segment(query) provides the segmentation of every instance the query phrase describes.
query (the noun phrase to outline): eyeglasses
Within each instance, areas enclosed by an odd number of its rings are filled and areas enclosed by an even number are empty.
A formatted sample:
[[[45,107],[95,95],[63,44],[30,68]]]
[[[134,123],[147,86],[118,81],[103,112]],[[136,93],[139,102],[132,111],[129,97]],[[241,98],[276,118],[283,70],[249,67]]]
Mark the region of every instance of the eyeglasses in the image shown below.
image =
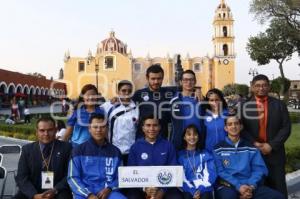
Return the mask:
[[[254,87],[257,88],[268,88],[270,86],[267,84],[255,84]]]
[[[104,129],[108,126],[104,125],[91,125],[91,128],[96,129]]]

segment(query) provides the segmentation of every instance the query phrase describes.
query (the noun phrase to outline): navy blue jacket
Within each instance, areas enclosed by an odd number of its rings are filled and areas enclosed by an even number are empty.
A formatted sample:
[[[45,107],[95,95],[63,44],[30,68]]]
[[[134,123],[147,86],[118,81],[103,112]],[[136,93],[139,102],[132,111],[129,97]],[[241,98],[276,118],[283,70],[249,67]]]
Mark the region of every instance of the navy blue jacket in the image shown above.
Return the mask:
[[[201,118],[204,114],[203,109],[201,105],[198,101],[198,100],[193,97],[183,97],[181,93],[178,93],[176,97],[175,97],[170,101],[171,107],[172,131],[171,135],[170,140],[174,145],[177,150],[181,149],[182,147],[182,142],[184,130],[188,125],[193,124],[196,126],[199,132],[201,139],[202,137],[203,140],[205,131],[203,121]]]
[[[135,102],[139,109],[140,113],[140,119],[142,119],[146,116],[152,114],[157,116],[160,120],[161,132],[161,136],[165,138],[167,138],[168,134],[168,122],[169,124],[171,120],[170,117],[170,103],[169,105],[170,100],[174,97],[175,93],[174,89],[169,88],[165,87],[161,87],[158,92],[154,92],[149,89],[149,87],[148,87],[136,91],[131,99]],[[141,123],[140,121],[138,128],[137,137],[139,138],[143,137],[143,133],[141,127]]]
[[[258,149],[253,146],[249,143],[242,139],[241,138],[236,148],[234,144],[227,136],[225,140],[215,146],[214,153],[218,175],[222,179],[234,186],[237,191],[239,191],[240,186],[245,184],[250,185],[257,187],[259,182],[269,173],[263,159]]]
[[[166,140],[161,138],[157,138],[156,143],[152,144],[148,142],[143,138],[140,138],[131,148],[129,153],[128,162],[128,166],[160,166],[177,165],[176,154],[175,150],[172,144]]]

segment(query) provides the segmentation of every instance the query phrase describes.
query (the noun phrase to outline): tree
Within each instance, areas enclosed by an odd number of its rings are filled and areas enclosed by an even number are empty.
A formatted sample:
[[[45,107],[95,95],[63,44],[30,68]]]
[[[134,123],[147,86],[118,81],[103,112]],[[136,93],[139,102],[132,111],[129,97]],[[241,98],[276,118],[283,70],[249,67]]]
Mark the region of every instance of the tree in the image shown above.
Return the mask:
[[[249,87],[247,85],[243,84],[227,84],[229,85],[225,85],[223,89],[223,92],[225,96],[228,96],[236,94],[243,96],[247,96],[249,92]]]
[[[285,79],[283,68],[283,62],[290,60],[294,52],[298,51],[294,44],[295,40],[290,35],[291,29],[286,22],[278,19],[272,19],[270,26],[265,33],[259,33],[258,36],[250,37],[246,48],[252,60],[256,61],[260,65],[264,65],[269,64],[271,60],[275,60],[278,64],[281,76],[281,78]],[[281,90],[280,94],[283,95],[284,93],[284,84],[281,85]]]
[[[276,93],[279,97],[281,93],[281,85],[283,85],[283,93],[287,93],[288,89],[289,91],[290,85],[291,83],[289,79],[285,78],[283,78],[279,77],[271,81],[271,92]]]
[[[253,0],[250,4],[250,12],[254,14],[257,19],[262,23],[269,19],[276,18],[283,20],[287,23],[290,27],[298,32],[300,31],[300,1],[298,0]]]

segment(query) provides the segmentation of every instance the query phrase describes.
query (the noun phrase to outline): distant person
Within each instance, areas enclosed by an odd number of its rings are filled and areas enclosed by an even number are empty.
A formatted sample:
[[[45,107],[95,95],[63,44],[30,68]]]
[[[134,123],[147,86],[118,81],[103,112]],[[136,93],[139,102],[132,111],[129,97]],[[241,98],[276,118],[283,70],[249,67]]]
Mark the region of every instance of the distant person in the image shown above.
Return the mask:
[[[150,114],[150,115],[144,117],[143,119],[142,128],[144,133],[144,137],[137,140],[135,144],[131,148],[129,154],[128,162],[128,166],[168,166],[177,165],[176,154],[175,148],[171,143],[164,139],[159,135],[160,130],[160,126],[159,121],[155,116]],[[146,187],[144,190],[136,188],[130,189],[127,190],[127,199],[143,199],[147,198],[164,199],[182,199],[183,197],[180,191],[176,188],[168,188],[150,187]]]
[[[16,97],[13,97],[11,101],[11,116],[12,116],[14,121],[17,122],[20,118],[20,116],[18,104],[16,100]]]
[[[6,124],[12,125],[16,123],[14,120],[15,119],[11,116],[7,117],[7,119],[5,121]]]
[[[99,107],[99,103],[97,102],[98,94],[97,88],[94,85],[90,84],[86,84],[82,89],[79,98],[78,103],[75,108],[75,109],[72,114],[68,119],[67,123],[67,127],[64,138],[63,139],[64,141],[68,141],[70,139],[73,146],[74,147],[90,139],[90,134],[88,130],[89,119],[91,115],[91,114],[95,113],[104,114],[104,110],[103,109]]]
[[[74,199],[81,199],[85,198],[92,199],[127,199],[118,190],[118,168],[121,163],[121,154],[118,148],[108,142],[107,137],[107,122],[105,116],[100,114],[93,114],[89,120],[89,131],[91,135],[91,138],[74,149],[72,153],[72,157],[69,165],[68,182],[72,190]]]
[[[68,111],[68,106],[67,102],[65,98],[63,98],[61,104],[62,102],[62,112],[63,116],[66,116]]]
[[[184,199],[213,199],[213,186],[215,182],[217,176],[216,169],[213,156],[207,151],[204,148],[203,141],[201,145],[199,138],[198,128],[194,125],[189,125],[184,131],[182,145],[183,150],[179,151],[178,158],[178,163],[183,166],[184,173],[183,186]]]
[[[14,199],[71,199],[72,197],[67,181],[68,164],[71,153],[71,145],[68,143],[59,141],[55,139],[56,128],[55,127],[55,120],[49,117],[45,118],[39,118],[36,124],[36,133],[38,141],[24,145],[22,148],[22,152],[19,161],[17,175],[15,179],[19,190]]]
[[[30,115],[30,108],[29,110],[28,105],[25,105],[24,112],[24,123],[27,124],[31,124]]]
[[[207,92],[204,102],[206,102],[206,107],[204,120],[204,124],[206,131],[205,149],[212,153],[213,150],[215,145],[224,140],[227,135],[227,133],[224,128],[224,120],[228,114],[228,107],[223,94],[219,89],[213,88]]]
[[[245,138],[256,146],[262,154],[268,168],[269,174],[266,178],[266,185],[283,193],[287,199],[288,198],[285,174],[285,169],[286,157],[284,144],[290,135],[291,131],[291,124],[288,111],[286,105],[281,101],[268,95],[270,89],[270,85],[268,77],[260,74],[254,77],[251,83],[251,90],[254,96],[244,104],[243,109],[242,120],[245,128],[242,134]]]
[[[201,137],[200,141],[204,142],[204,133],[205,135],[203,120],[200,116],[203,116],[203,109],[201,104],[195,93],[196,77],[195,73],[191,70],[185,70],[182,74],[180,78],[180,83],[182,87],[182,91],[177,94],[170,102],[171,106],[171,111],[172,129],[171,133],[170,140],[178,151],[182,145],[182,134],[184,133],[184,129],[188,126],[192,124],[196,126],[198,130],[199,136]]]
[[[18,107],[20,115],[20,119],[23,120],[24,119],[24,115],[25,101],[21,96],[18,102]]]
[[[128,154],[131,146],[135,143],[137,127],[139,116],[139,112],[138,108],[135,104],[131,99],[131,95],[133,90],[133,86],[131,82],[127,80],[123,80],[118,83],[117,87],[118,97],[118,103],[112,104],[110,101],[106,102],[101,106],[105,111],[107,115],[109,129],[108,134],[109,142],[117,147],[121,150],[123,163],[126,167],[127,164]]]
[[[146,71],[146,79],[148,84],[147,87],[136,91],[133,96],[132,99],[138,107],[140,111],[140,119],[150,114],[154,114],[154,116],[160,119],[161,133],[162,138],[168,138],[168,126],[171,121],[169,107],[170,107],[169,102],[175,95],[175,90],[167,87],[162,87],[164,76],[164,70],[159,64],[155,64],[148,67]],[[143,137],[142,122],[140,121],[138,126],[137,137]]]
[[[225,119],[225,129],[228,133],[228,136],[215,147],[214,152],[215,162],[216,160],[217,171],[219,178],[216,185],[216,199],[221,199],[284,199],[283,194],[266,186],[263,185],[264,177],[268,175],[268,170],[260,153],[260,151],[247,141],[240,138],[240,133],[242,128],[241,121],[236,115],[229,115],[227,119]]]
[[[64,136],[66,131],[66,127],[65,122],[61,120],[57,120],[56,125],[57,132],[56,135],[56,139],[62,140],[63,142],[63,138]]]

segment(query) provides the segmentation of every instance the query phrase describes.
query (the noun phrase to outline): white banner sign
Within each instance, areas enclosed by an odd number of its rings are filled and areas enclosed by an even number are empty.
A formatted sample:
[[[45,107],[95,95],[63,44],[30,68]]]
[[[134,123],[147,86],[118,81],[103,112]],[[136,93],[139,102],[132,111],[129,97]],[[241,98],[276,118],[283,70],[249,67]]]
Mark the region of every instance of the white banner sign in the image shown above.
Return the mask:
[[[125,167],[119,167],[118,171],[119,185],[120,188],[132,188],[137,187],[135,188],[150,187],[182,187],[183,181],[183,170],[182,166],[127,166]]]

